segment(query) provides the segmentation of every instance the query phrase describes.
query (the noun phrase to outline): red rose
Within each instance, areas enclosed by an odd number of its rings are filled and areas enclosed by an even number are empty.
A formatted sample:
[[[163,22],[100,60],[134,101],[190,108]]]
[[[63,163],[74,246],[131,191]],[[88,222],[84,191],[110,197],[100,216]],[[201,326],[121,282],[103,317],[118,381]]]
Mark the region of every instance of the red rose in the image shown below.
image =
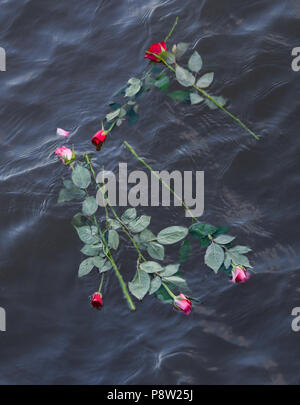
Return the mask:
[[[101,149],[102,145],[106,138],[108,134],[108,132],[104,130],[100,130],[92,137],[91,142],[95,145],[97,150],[99,151]]]
[[[155,62],[160,62],[160,61],[156,56],[149,53],[147,53],[148,52],[150,52],[158,55],[162,52],[167,50],[166,44],[165,41],[163,41],[159,43],[155,43],[151,45],[147,52],[144,58],[150,59],[151,60]]]
[[[103,306],[103,302],[101,293],[97,292],[95,293],[94,293],[91,300],[91,304],[94,308],[99,309]]]

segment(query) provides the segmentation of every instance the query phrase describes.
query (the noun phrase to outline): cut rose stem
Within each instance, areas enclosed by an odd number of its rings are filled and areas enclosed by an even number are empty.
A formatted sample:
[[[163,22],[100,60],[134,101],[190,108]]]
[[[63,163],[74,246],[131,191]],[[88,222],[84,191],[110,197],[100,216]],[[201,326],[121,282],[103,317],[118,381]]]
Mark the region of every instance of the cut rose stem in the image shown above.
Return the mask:
[[[155,172],[153,168],[140,157],[130,144],[129,145],[127,141],[124,141],[124,144],[131,153],[149,170],[153,173],[153,174],[163,185],[165,187],[179,200],[181,204],[184,208],[189,214],[193,221],[197,221],[197,220],[189,208],[185,203],[169,185]]]
[[[88,163],[94,179],[96,185],[99,190],[106,201],[112,212],[117,221],[119,222],[123,231],[128,237],[131,241],[138,253],[140,258],[144,261],[147,261],[143,255],[137,244],[134,239],[129,230],[121,219],[116,212],[110,203],[109,199],[108,198],[103,191],[99,183],[97,182],[95,172],[91,162],[88,156],[89,155],[85,155],[86,162]]]
[[[212,102],[220,109],[229,116],[236,122],[241,126],[250,134],[257,140],[261,139],[249,128],[238,118],[235,115],[231,113],[225,108],[220,104],[204,90],[198,87],[197,87],[195,83],[192,87],[194,88]],[[148,51],[145,53],[147,53],[151,54],[155,56],[162,62],[174,73],[176,73],[175,69],[171,66],[158,54],[156,54]]]
[[[121,286],[124,296],[126,299],[131,310],[135,310],[136,309],[123,278],[114,260],[106,241],[105,236],[102,231],[96,217],[96,215],[93,215],[94,223],[98,230],[104,245],[107,250],[108,251],[104,253],[110,262],[113,268]],[[89,165],[94,178],[95,179],[96,179],[94,170],[90,162],[88,155],[85,155],[85,159],[86,161]]]

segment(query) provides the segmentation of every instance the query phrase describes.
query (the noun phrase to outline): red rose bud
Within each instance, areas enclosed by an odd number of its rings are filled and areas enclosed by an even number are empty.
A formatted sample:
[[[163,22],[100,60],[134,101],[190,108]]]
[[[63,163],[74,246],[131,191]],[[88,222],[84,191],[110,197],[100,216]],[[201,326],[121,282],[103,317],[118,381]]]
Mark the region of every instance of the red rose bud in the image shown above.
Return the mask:
[[[242,266],[236,266],[235,269],[232,270],[232,280],[230,280],[234,283],[239,283],[246,282],[250,277],[250,273]]]
[[[103,143],[105,140],[108,134],[108,132],[104,130],[100,130],[92,137],[91,142],[95,145],[97,150],[100,151],[101,148]]]
[[[101,293],[97,292],[95,293],[94,293],[91,300],[91,304],[94,308],[99,309],[103,306],[103,302]]]
[[[146,52],[145,58],[149,59],[155,62],[160,62],[160,61],[156,56],[152,54],[153,53],[158,55],[162,52],[167,50],[166,44],[165,41],[163,41],[159,43],[155,43],[151,45],[147,52]],[[148,52],[152,52],[150,53],[147,53]]]
[[[175,309],[183,311],[186,315],[189,315],[191,313],[191,309],[192,305],[191,301],[186,298],[184,294],[181,293],[179,296],[174,299],[174,307]]]

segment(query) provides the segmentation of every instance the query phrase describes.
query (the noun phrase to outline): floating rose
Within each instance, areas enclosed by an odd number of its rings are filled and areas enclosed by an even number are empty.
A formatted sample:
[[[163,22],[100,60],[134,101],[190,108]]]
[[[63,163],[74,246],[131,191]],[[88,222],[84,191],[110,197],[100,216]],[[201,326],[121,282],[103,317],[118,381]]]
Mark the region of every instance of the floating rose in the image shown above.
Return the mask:
[[[175,309],[183,311],[186,315],[189,315],[191,312],[191,308],[192,304],[191,301],[186,298],[184,294],[181,293],[179,296],[174,298],[174,307]]]
[[[100,310],[103,305],[103,303],[102,294],[98,292],[94,293],[91,300],[91,305],[95,308]]]
[[[250,278],[250,273],[242,266],[238,266],[233,270],[232,271],[232,280],[230,280],[234,283],[238,283],[245,282]]]
[[[100,151],[101,148],[103,143],[105,140],[108,134],[108,132],[104,130],[100,130],[92,137],[91,142],[95,145],[97,150]]]
[[[65,130],[61,128],[57,128],[57,135],[61,136],[66,137],[70,134],[70,132]]]
[[[64,146],[61,147],[56,149],[55,153],[63,162],[64,163],[68,165],[69,164],[75,159],[75,152],[70,149]]]
[[[161,41],[163,42],[152,44],[146,53],[145,58],[149,59],[155,62],[160,62],[160,61],[153,53],[158,55],[162,52],[167,50],[166,44],[165,41]],[[148,53],[149,52],[151,53]]]

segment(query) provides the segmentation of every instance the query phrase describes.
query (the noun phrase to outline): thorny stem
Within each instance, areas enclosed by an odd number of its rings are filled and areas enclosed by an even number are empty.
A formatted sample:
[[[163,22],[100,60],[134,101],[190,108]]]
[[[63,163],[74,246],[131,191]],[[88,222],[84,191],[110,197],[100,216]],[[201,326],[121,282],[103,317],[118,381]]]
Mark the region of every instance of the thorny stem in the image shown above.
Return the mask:
[[[164,282],[162,282],[162,284],[170,296],[174,299],[177,297],[174,295],[174,294]]]
[[[169,33],[166,37],[164,41],[167,42],[168,40],[171,36],[178,22],[179,18],[178,16],[177,16],[173,25]]]
[[[131,298],[126,285],[122,276],[115,262],[105,239],[105,236],[102,231],[97,220],[95,214],[94,217],[94,222],[98,229],[102,239],[102,241],[106,249],[105,254],[114,269],[114,270],[119,281],[124,295],[127,300],[131,310],[135,310],[136,309],[134,304]]]
[[[189,208],[185,203],[169,185],[153,170],[151,166],[144,161],[135,151],[131,145],[126,141],[124,141],[124,144],[133,155],[147,168],[152,172],[155,177],[159,179],[162,184],[177,198],[185,209],[190,215],[190,216],[194,221],[198,221],[197,220],[194,216]]]
[[[99,291],[100,294],[101,292],[101,290],[103,285],[104,277],[104,273],[102,273],[101,280],[98,291]]]
[[[107,257],[111,264],[119,281],[125,297],[132,311],[136,309],[134,304],[131,298],[126,285],[120,272],[115,262],[108,246],[105,239],[105,236],[101,230],[100,226],[98,222],[95,214],[94,213],[93,217],[95,225],[96,226],[101,237],[103,243],[106,249],[105,250],[105,256]],[[92,166],[90,164],[91,171],[94,178],[95,174],[95,173]],[[90,162],[88,155],[85,155],[85,160],[88,162],[86,163]]]
[[[84,155],[86,160],[89,165],[91,171],[95,182],[98,188],[107,202],[113,214],[117,220],[120,224],[123,231],[128,237],[131,241],[138,253],[139,257],[143,259],[143,261],[146,261],[146,259],[143,255],[136,242],[131,234],[129,230],[111,205],[109,200],[108,198],[103,191],[99,183],[97,182],[95,172],[91,162],[88,156]]]
[[[231,113],[225,108],[220,104],[204,90],[200,88],[195,84],[192,87],[202,94],[208,99],[213,102],[216,106],[229,116],[241,126],[257,140],[261,139],[249,128],[238,118],[233,114]],[[172,71],[176,73],[175,69],[171,66],[158,54],[147,51],[146,53],[151,54],[155,56],[162,62]]]

